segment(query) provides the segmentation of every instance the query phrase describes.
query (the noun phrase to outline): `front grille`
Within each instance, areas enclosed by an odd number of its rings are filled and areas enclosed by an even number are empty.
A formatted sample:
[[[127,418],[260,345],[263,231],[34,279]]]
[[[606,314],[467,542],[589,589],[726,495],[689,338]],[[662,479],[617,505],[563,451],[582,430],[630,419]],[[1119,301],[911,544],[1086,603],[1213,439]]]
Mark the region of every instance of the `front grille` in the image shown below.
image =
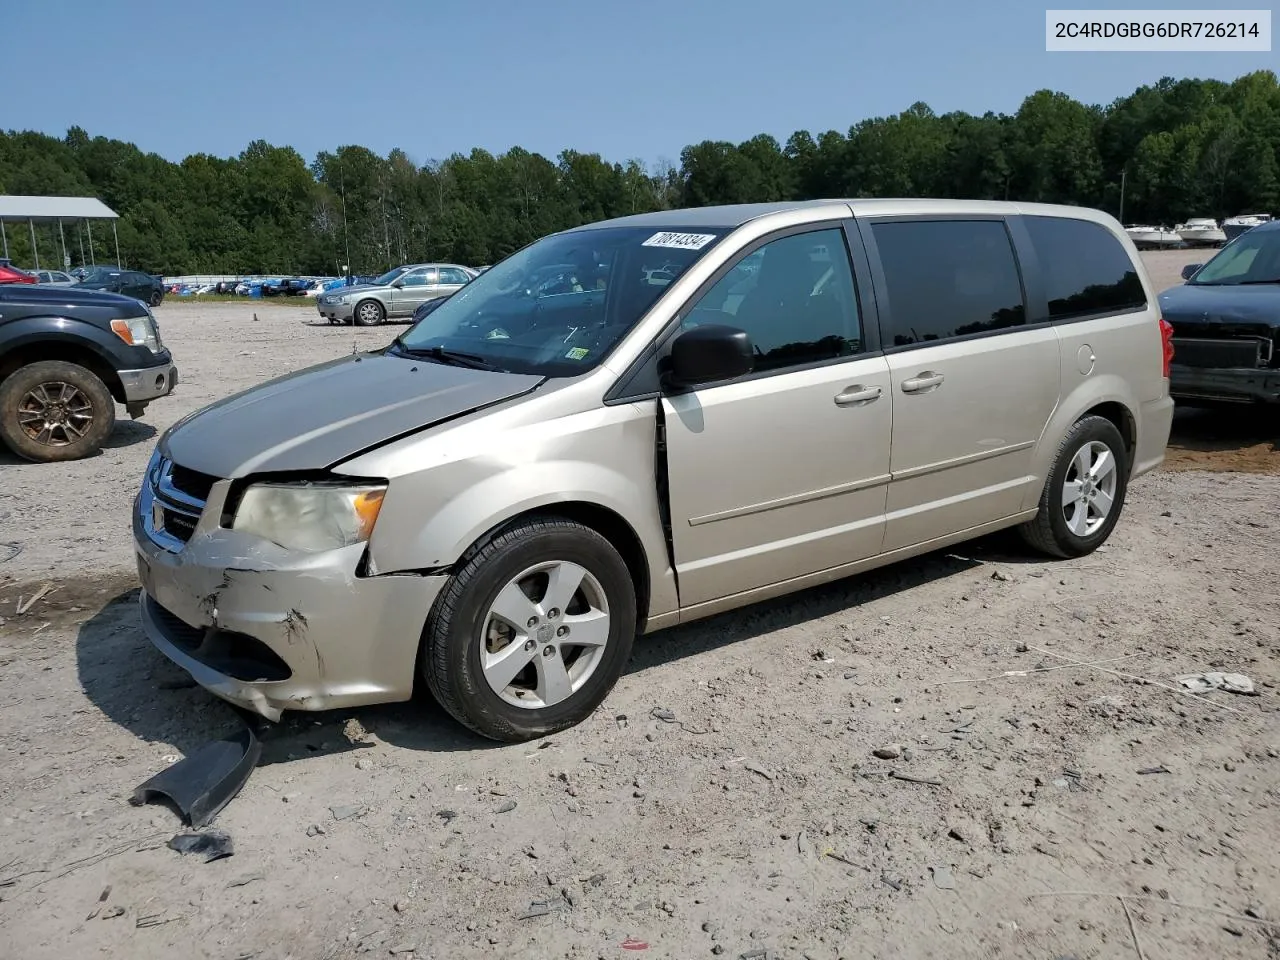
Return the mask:
[[[1174,364],[1197,368],[1257,368],[1263,366],[1267,360],[1266,341],[1259,339],[1223,339],[1181,338],[1175,337],[1172,342],[1174,349]]]
[[[194,532],[198,518],[184,513],[179,513],[165,505],[163,516],[163,531],[185,543],[190,539]]]
[[[188,496],[201,501],[207,500],[212,488],[218,478],[181,466],[175,463],[170,463],[170,482],[175,489]]]
[[[148,523],[154,540],[171,550],[177,550],[193,536],[207,500],[218,478],[179,465],[161,458],[148,476],[153,503],[144,522]]]

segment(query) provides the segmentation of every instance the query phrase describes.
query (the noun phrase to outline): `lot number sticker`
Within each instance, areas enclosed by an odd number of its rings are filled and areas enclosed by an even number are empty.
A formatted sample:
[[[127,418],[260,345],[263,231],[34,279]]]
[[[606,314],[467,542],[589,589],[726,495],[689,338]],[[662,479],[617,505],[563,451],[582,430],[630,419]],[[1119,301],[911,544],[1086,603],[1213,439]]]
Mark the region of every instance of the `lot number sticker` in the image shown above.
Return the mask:
[[[643,242],[642,246],[672,248],[690,250],[698,250],[715,239],[715,235],[695,234],[668,232],[659,232]]]

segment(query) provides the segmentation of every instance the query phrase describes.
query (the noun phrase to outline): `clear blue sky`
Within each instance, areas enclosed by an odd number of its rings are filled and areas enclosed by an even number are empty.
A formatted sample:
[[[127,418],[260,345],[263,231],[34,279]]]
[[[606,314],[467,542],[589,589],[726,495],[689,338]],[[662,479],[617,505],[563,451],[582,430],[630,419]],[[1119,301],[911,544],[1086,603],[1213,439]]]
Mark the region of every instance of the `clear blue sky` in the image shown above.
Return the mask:
[[[5,89],[0,129],[34,129],[61,136],[71,124],[177,159],[194,152],[235,155],[253,138],[296,147],[309,161],[320,150],[357,142],[382,154],[398,146],[419,163],[478,146],[498,153],[516,144],[551,157],[564,147],[600,152],[610,159],[677,160],[682,146],[704,139],[742,140],[764,131],[783,141],[796,129],[845,131],[861,118],[895,113],[922,99],[937,111],[1014,112],[1025,95],[1047,86],[1087,102],[1106,103],[1164,75],[1225,79],[1277,64],[1276,54],[1069,54],[1044,52],[1044,4],[1020,0],[645,0],[140,0],[4,0]],[[1262,7],[1260,3],[1165,2],[1117,7],[1200,8]],[[1098,7],[1088,1],[1054,7]]]

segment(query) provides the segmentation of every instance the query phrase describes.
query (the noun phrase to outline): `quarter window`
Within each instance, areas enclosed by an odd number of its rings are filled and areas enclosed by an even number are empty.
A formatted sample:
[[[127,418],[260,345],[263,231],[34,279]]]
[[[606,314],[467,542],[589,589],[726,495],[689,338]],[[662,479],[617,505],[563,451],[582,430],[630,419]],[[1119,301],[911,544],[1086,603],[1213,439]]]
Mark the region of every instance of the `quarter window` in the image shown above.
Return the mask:
[[[950,339],[1021,326],[1027,322],[1022,290],[1012,245],[1003,221],[992,220],[877,222],[871,228],[886,281],[891,329],[886,331],[886,346],[899,347]]]
[[[1145,308],[1146,297],[1140,278],[1127,252],[1114,235],[1102,225],[1088,221],[1057,217],[1027,216],[1024,221],[1045,280],[1049,319],[1062,319]]]
[[[754,348],[756,373],[855,355],[863,349],[860,320],[848,252],[840,228],[786,236],[769,242],[746,256],[704,294],[686,317],[685,327],[722,323],[747,331]]]
[[[463,285],[467,283],[469,278],[465,272],[458,268],[440,268],[440,282],[444,284],[453,285]]]

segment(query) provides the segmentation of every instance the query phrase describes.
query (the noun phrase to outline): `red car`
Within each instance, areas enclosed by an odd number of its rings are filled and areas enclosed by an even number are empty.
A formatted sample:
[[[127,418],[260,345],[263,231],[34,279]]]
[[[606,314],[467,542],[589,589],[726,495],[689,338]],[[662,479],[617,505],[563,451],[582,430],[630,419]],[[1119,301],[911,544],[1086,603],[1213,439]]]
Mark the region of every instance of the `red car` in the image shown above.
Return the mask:
[[[37,283],[37,278],[34,276],[11,266],[0,264],[0,284],[7,283],[29,283],[33,284]]]

